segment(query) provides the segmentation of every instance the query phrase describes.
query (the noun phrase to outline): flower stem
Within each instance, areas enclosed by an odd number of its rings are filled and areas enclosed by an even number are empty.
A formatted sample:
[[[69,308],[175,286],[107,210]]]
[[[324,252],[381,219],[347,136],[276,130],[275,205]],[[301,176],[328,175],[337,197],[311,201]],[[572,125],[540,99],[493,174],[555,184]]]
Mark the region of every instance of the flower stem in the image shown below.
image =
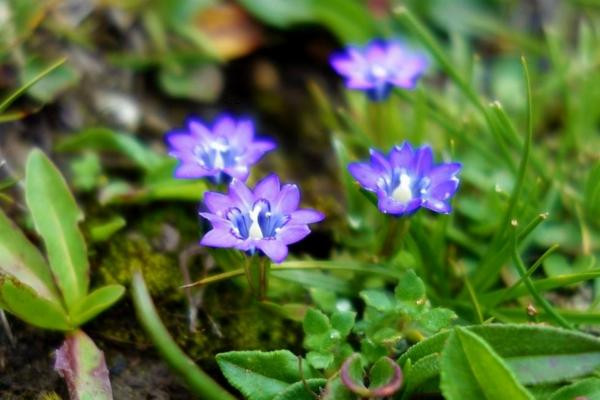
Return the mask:
[[[367,104],[367,111],[368,131],[370,135],[371,139],[375,145],[380,147],[384,145],[384,130],[386,123],[385,119],[386,113],[386,101],[378,101],[376,102],[372,101]]]
[[[383,258],[387,258],[395,254],[395,250],[397,250],[396,245],[398,242],[399,238],[401,238],[407,233],[409,226],[409,222],[407,218],[398,217],[400,218],[391,217],[393,218],[388,218],[388,224],[383,244],[380,249],[379,253]]]

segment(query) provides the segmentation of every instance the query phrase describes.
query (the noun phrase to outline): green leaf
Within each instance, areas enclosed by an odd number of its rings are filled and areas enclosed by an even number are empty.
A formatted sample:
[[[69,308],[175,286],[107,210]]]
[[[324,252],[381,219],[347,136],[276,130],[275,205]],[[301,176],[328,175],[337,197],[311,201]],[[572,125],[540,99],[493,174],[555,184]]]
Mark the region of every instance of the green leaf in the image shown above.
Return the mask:
[[[73,329],[64,310],[55,303],[38,296],[31,288],[9,278],[3,278],[0,282],[0,305],[9,312],[13,314],[26,322],[39,328],[66,331]]]
[[[410,395],[415,392],[418,388],[427,384],[428,382],[433,381],[439,378],[440,366],[440,357],[439,353],[434,353],[420,359],[408,368],[406,364],[404,367],[406,384],[403,394],[403,398],[410,398]]]
[[[344,337],[348,336],[352,329],[354,325],[356,314],[355,312],[347,311],[336,311],[331,316],[331,326],[335,329]]]
[[[319,23],[328,28],[340,38],[345,41],[365,41],[372,37],[376,34],[376,27],[364,3],[344,0],[329,0],[325,2],[318,0],[297,0],[293,1],[283,0],[240,0],[241,4],[252,14],[266,23],[281,28],[285,28],[302,23]]]
[[[320,393],[321,389],[326,385],[327,381],[326,379],[318,378],[308,379],[303,382],[297,382],[289,386],[282,392],[275,397],[274,400],[315,400],[315,395]]]
[[[446,328],[450,326],[452,320],[457,318],[456,314],[451,310],[443,308],[434,308],[423,313],[419,318],[418,321],[422,328],[431,333],[437,333],[440,329]]]
[[[595,377],[582,380],[561,388],[554,393],[549,398],[549,400],[573,400],[577,399],[596,400],[600,400],[600,379]]]
[[[361,291],[359,295],[365,302],[369,306],[379,311],[384,312],[394,309],[395,305],[395,301],[393,297],[387,292],[382,290],[369,289]]]
[[[286,350],[268,352],[254,351],[236,351],[218,354],[216,358],[218,365],[230,384],[236,388],[250,400],[270,400],[293,384],[300,381],[303,377],[307,379],[315,377],[310,368],[303,363],[303,376],[300,373],[298,357]]]
[[[334,360],[334,356],[332,352],[323,353],[316,351],[311,351],[307,353],[306,358],[307,362],[313,367],[317,369],[326,369],[330,367]]]
[[[351,392],[343,383],[338,375],[328,381],[326,386],[319,398],[319,400],[356,400],[356,395]]]
[[[307,335],[319,335],[323,334],[328,333],[331,328],[331,325],[329,319],[325,314],[318,310],[313,308],[309,308],[306,313],[303,323],[303,327],[304,331]]]
[[[129,158],[140,167],[148,171],[158,167],[163,163],[163,157],[151,150],[131,135],[123,133],[118,133],[107,128],[98,127],[96,128],[90,128],[69,137],[59,143],[56,147],[58,151],[68,151],[68,152],[85,150],[116,151],[121,153]]]
[[[80,329],[68,335],[64,343],[56,352],[55,370],[67,381],[71,399],[77,399],[112,400],[112,392],[109,377],[109,372],[105,360],[103,352],[99,350],[91,339]]]
[[[532,326],[513,324],[505,325],[480,325],[467,328],[482,338],[502,357],[521,383],[526,385],[547,383],[562,382],[592,373],[596,368],[600,367],[600,339],[587,335],[558,328],[543,326]],[[410,359],[414,364],[423,357],[441,352],[450,334],[447,330],[435,335],[413,346],[400,357],[400,365]]]
[[[111,306],[122,297],[125,291],[124,287],[120,285],[108,285],[95,290],[75,304],[70,314],[74,324],[78,326],[83,324],[96,316]]]
[[[487,343],[475,334],[463,328],[457,327],[452,332],[442,353],[441,362],[441,381],[440,385],[442,393],[447,400],[477,399],[498,400],[510,399],[515,400],[534,399],[517,380],[513,373]]]
[[[38,294],[36,295],[60,305],[60,298],[56,290],[50,270],[43,257],[35,246],[30,243],[18,227],[0,210],[0,274],[5,274],[10,276],[28,286]]]
[[[42,151],[35,149],[29,155],[26,167],[26,200],[36,229],[44,241],[51,269],[69,311],[74,304],[86,295],[89,282],[88,272],[89,268],[86,245],[78,226],[83,217],[64,179],[58,170]]]
[[[407,270],[404,274],[400,279],[398,284],[395,290],[395,295],[398,300],[409,302],[415,302],[420,300],[425,297],[425,287],[424,283],[416,274],[413,270]]]
[[[178,66],[175,68],[162,68],[159,74],[158,81],[163,91],[171,97],[178,98],[189,99],[202,102],[213,102],[220,96],[224,86],[224,79],[219,68],[215,64],[205,63],[207,64]]]

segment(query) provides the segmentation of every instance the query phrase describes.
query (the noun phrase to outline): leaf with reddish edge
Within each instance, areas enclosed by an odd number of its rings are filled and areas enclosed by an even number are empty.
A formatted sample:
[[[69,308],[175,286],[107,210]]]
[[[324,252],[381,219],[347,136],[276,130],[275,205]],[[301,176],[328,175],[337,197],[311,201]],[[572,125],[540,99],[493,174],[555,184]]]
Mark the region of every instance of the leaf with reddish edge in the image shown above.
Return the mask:
[[[56,356],[54,368],[65,380],[68,386],[70,397],[71,400],[111,400],[113,399],[111,386],[103,352],[99,350],[91,339],[82,330],[76,330],[67,336],[61,347],[56,352]]]
[[[403,374],[399,365],[388,357],[382,357],[374,363],[369,372],[369,377],[372,384],[367,388],[363,382],[363,367],[360,355],[356,353],[347,359],[342,366],[340,373],[341,380],[345,386],[353,392],[363,397],[374,398],[380,398],[390,396],[397,392],[401,388],[403,381]]]

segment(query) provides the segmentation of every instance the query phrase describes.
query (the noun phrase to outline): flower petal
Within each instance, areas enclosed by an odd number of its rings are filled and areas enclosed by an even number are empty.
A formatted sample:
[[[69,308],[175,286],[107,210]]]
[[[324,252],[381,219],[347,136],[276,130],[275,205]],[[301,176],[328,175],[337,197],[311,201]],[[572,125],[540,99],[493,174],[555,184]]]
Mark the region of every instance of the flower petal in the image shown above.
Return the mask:
[[[248,187],[240,180],[234,178],[231,182],[229,188],[229,193],[232,198],[247,209],[250,209],[255,200],[254,196]]]
[[[215,136],[220,137],[229,137],[235,134],[236,126],[235,120],[231,116],[224,114],[218,117],[215,122],[213,128],[213,132]]]
[[[357,180],[360,185],[366,189],[373,191],[377,190],[377,184],[381,176],[381,171],[374,169],[371,165],[367,163],[356,162],[348,165],[348,169],[353,178]]]
[[[194,137],[202,143],[210,141],[212,138],[212,133],[202,121],[196,118],[188,118],[186,122],[186,126],[193,137]]]
[[[166,134],[164,139],[171,149],[182,151],[188,151],[193,152],[193,148],[197,145],[197,140],[185,131],[176,130]]]
[[[264,140],[258,140],[248,144],[245,152],[242,157],[244,162],[248,164],[254,164],[268,152],[274,150],[276,147],[276,143],[271,140],[266,139]]]
[[[270,202],[274,202],[280,190],[280,184],[279,177],[275,174],[270,174],[257,183],[254,190],[254,196],[257,198],[261,198],[266,199]]]
[[[415,156],[413,160],[413,170],[417,176],[422,176],[427,174],[431,169],[433,165],[433,156],[431,147],[429,145],[425,145],[415,151]]]
[[[231,144],[237,147],[241,147],[246,146],[251,143],[254,136],[254,125],[252,121],[248,119],[243,119],[238,121],[234,129],[227,131],[224,133],[227,138]]]
[[[400,146],[394,146],[390,152],[390,162],[393,168],[399,167],[400,168],[409,168],[413,159],[414,151],[412,147],[408,141],[406,141]]]
[[[265,253],[270,259],[276,263],[280,263],[286,258],[288,253],[288,249],[286,245],[282,241],[274,239],[267,240],[262,240],[257,242],[257,247]]]
[[[278,234],[277,238],[281,240],[284,244],[288,245],[297,242],[301,240],[308,235],[311,231],[307,225],[285,225]]]
[[[204,235],[200,242],[201,245],[211,247],[217,247],[221,248],[232,247],[236,245],[240,240],[233,235],[230,230],[226,229],[212,229]]]
[[[433,198],[437,200],[441,200],[444,201],[451,197],[457,191],[459,183],[458,179],[454,178],[443,182],[437,185],[430,188],[427,192],[427,198]]]
[[[423,203],[423,207],[424,207],[430,210],[438,213],[447,214],[451,212],[451,206],[446,202],[439,200],[431,198],[427,198]]]
[[[378,196],[378,209],[384,213],[396,215],[402,215],[409,214],[414,212],[420,207],[422,203],[422,199],[418,197],[412,199],[406,203],[401,203],[394,200],[386,194],[384,190],[379,190],[377,194]]]
[[[212,176],[216,173],[201,166],[196,163],[182,162],[176,168],[174,172],[175,178],[181,178],[185,179],[200,178],[207,176]]]
[[[297,185],[293,184],[285,184],[281,189],[275,200],[274,205],[274,209],[280,212],[285,215],[290,213],[298,208],[300,200],[300,193]]]
[[[224,213],[231,208],[238,205],[228,196],[221,193],[213,192],[205,192],[204,197],[204,203],[207,208],[210,212],[219,216],[224,216]]]
[[[238,164],[233,166],[227,167],[223,169],[224,172],[231,177],[239,180],[245,182],[247,179],[249,175],[249,169],[247,165]]]
[[[300,210],[293,211],[290,215],[290,220],[287,225],[302,224],[307,224],[319,222],[325,219],[325,215],[317,210],[309,209],[298,209]]]
[[[370,149],[371,161],[371,163],[374,168],[379,170],[383,172],[388,172],[391,168],[391,166],[384,154],[375,149]]]
[[[208,213],[204,212],[200,212],[199,215],[203,218],[207,219],[211,224],[213,228],[218,229],[229,229],[231,226],[231,222],[224,218],[216,214]]]
[[[450,179],[456,175],[460,170],[463,164],[456,162],[451,163],[443,163],[431,169],[427,176],[430,180],[432,186],[436,186],[438,184],[442,182]]]

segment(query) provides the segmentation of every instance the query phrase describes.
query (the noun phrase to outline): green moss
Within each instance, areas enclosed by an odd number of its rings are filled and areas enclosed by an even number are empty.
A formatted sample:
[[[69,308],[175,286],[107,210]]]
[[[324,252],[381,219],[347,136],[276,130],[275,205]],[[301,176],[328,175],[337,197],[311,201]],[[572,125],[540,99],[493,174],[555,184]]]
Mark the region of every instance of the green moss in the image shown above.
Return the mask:
[[[181,275],[175,257],[155,250],[151,246],[143,237],[121,234],[116,236],[111,240],[106,253],[102,257],[97,274],[99,279],[106,284],[116,283],[128,285],[131,280],[133,271],[141,270],[146,280],[150,292],[153,296],[164,297],[181,297],[182,293],[178,288],[181,284]]]

